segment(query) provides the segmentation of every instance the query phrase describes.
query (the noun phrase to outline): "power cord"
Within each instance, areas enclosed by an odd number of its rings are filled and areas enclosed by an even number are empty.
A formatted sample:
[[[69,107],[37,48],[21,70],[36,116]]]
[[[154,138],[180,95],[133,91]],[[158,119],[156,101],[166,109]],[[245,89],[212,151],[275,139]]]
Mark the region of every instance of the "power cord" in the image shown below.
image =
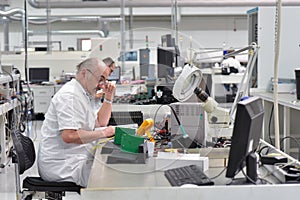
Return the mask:
[[[273,141],[272,143],[271,132],[271,121],[273,117],[274,105],[273,103],[272,107],[269,120],[268,129],[268,133],[270,134],[268,134],[270,142],[271,145],[274,146]]]
[[[210,178],[212,180],[217,178],[223,174],[227,168],[226,166],[220,173]]]
[[[280,146],[284,146],[282,144],[285,139],[291,139],[295,141],[297,143],[298,147],[298,160],[300,160],[300,144],[299,139],[298,141],[295,137],[289,136],[285,136],[287,137],[283,137],[280,141]],[[282,147],[281,150],[282,151],[284,152],[284,150]]]

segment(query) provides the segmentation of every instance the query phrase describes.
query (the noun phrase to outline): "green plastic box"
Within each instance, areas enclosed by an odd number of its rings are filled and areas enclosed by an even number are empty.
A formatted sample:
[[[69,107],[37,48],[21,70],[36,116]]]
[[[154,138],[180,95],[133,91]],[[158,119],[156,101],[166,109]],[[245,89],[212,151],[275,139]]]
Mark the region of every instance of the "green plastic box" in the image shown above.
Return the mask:
[[[129,134],[130,135],[135,135],[135,131],[137,130],[129,128],[116,127],[115,131],[114,142],[115,144],[120,145],[121,145],[122,141],[122,136],[125,135]]]
[[[135,153],[139,153],[139,145],[144,143],[144,137],[138,136],[137,135],[123,134],[122,137],[121,146],[121,150],[127,152]]]

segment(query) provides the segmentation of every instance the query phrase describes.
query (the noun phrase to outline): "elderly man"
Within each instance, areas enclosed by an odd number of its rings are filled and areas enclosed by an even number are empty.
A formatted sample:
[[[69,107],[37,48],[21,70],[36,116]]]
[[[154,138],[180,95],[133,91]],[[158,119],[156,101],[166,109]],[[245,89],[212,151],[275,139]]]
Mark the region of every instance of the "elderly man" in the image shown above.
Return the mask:
[[[45,180],[50,181],[68,181],[73,182],[86,188],[90,171],[93,161],[93,146],[98,139],[114,136],[115,128],[111,126],[106,127],[110,118],[112,107],[112,100],[115,89],[114,85],[106,81],[110,71],[104,62],[96,58],[89,58],[77,65],[77,71],[76,78],[66,83],[55,95],[52,99],[51,103],[45,116],[41,131],[41,139],[38,156],[38,168],[40,176]],[[97,113],[94,110],[96,92],[101,88],[105,93],[105,98],[103,104]],[[98,127],[104,127],[100,129],[94,130]]]
[[[115,63],[111,57],[107,57],[103,59],[103,62],[109,67],[111,71],[110,70],[110,75],[115,69]]]

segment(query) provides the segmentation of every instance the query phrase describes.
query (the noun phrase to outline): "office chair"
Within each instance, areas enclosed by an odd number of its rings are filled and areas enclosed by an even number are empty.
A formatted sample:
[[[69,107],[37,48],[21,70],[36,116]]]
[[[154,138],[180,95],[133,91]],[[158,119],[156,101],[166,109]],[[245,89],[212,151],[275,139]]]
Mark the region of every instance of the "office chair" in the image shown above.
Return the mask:
[[[13,141],[13,145],[12,162],[15,163],[15,168],[17,196],[17,200],[22,199],[22,200],[41,199],[62,200],[62,197],[65,196],[65,192],[67,191],[80,193],[81,186],[79,186],[72,182],[53,182],[45,181],[40,177],[31,177],[27,176],[23,181],[23,191],[21,191],[20,181],[20,177],[24,172],[32,167],[35,161],[36,156],[35,151],[34,145],[32,141],[29,137],[23,135],[20,131],[16,130],[11,133]]]

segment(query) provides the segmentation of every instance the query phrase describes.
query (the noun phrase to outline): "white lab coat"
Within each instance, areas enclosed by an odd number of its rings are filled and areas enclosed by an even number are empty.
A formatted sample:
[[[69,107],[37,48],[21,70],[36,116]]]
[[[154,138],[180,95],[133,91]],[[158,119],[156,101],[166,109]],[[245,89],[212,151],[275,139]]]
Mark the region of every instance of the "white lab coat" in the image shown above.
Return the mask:
[[[97,115],[94,110],[90,99],[81,85],[77,80],[73,79],[62,87],[55,95],[52,99],[51,103],[45,116],[41,131],[41,139],[38,154],[38,170],[40,175],[44,180],[53,181],[70,181],[82,186],[87,186],[90,171],[93,161],[94,152],[92,147],[94,143],[82,144],[68,144],[63,141],[61,135],[63,129],[76,129],[93,130],[95,127],[95,122]]]
[[[224,60],[223,61],[221,65],[221,67],[233,67],[237,69],[239,73],[240,73],[245,71],[245,67],[241,66],[240,62],[234,58],[232,57],[230,57]]]

